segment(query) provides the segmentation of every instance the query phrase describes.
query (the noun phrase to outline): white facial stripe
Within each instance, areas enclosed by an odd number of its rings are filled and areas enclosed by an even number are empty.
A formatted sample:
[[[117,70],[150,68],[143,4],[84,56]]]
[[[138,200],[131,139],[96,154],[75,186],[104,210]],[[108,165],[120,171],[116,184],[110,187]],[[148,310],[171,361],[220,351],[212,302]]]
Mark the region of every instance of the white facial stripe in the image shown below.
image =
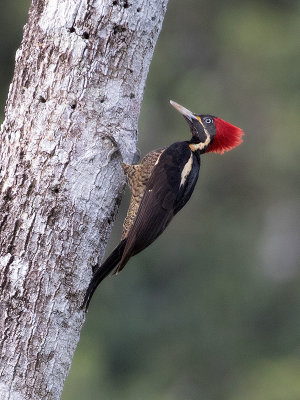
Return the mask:
[[[193,160],[193,154],[191,153],[189,160],[188,160],[183,169],[181,174],[181,178],[180,187],[184,184],[192,168]]]
[[[199,120],[203,128],[206,135],[206,139],[205,142],[201,142],[196,144],[193,144],[189,145],[192,151],[202,150],[204,148],[210,143],[211,139],[209,134],[205,127],[200,119]]]
[[[193,152],[194,151],[201,150],[205,148],[210,143],[210,139],[209,137],[204,141],[206,142],[202,142],[195,144],[190,144],[189,146]]]

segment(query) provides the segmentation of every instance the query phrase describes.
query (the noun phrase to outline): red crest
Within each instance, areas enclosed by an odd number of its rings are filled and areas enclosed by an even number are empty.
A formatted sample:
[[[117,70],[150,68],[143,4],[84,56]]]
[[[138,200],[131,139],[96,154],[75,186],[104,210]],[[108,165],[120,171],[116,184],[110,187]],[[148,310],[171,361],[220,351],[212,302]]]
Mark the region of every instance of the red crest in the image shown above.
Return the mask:
[[[216,134],[211,144],[207,148],[206,152],[213,152],[217,153],[222,154],[226,151],[229,151],[242,143],[242,137],[244,133],[241,129],[217,117],[214,118],[216,129]]]

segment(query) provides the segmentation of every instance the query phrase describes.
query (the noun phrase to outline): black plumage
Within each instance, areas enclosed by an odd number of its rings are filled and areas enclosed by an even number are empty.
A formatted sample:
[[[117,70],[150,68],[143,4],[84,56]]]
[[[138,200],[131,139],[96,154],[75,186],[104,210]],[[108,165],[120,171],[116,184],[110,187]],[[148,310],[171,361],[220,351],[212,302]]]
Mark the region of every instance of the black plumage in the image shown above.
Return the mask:
[[[165,229],[174,216],[186,203],[189,199],[193,191],[198,178],[200,166],[200,157],[198,152],[193,153],[189,146],[189,142],[177,142],[168,147],[162,154],[157,165],[155,166],[147,184],[145,192],[134,223],[127,236],[125,249],[117,270],[118,272],[122,270],[125,265],[132,256],[137,254],[151,244]],[[190,171],[187,176],[181,186],[182,172],[188,161],[192,158]]]

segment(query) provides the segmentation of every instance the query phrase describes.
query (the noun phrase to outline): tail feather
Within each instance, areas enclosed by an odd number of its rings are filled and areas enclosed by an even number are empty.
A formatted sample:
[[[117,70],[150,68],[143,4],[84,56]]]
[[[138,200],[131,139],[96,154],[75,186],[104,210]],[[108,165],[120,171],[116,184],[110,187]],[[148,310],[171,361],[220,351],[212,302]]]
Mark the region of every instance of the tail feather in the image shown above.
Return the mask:
[[[113,269],[117,266],[121,259],[123,254],[126,243],[126,239],[123,239],[115,249],[106,260],[95,272],[90,283],[85,296],[82,306],[83,309],[87,310],[91,299],[94,293],[98,286],[104,278],[110,274]]]

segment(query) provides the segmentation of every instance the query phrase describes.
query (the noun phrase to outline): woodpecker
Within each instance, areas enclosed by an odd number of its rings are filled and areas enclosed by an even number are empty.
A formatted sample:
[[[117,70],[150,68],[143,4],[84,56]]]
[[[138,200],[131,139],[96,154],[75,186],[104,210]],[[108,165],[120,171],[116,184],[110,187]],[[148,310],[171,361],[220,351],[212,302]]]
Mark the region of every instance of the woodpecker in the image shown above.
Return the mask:
[[[192,137],[189,141],[176,142],[169,146],[149,152],[139,164],[134,165],[122,164],[123,169],[129,186],[132,192],[129,208],[124,222],[121,240],[119,244],[102,265],[97,268],[93,276],[85,296],[82,308],[87,309],[92,296],[100,282],[115,269],[115,275],[122,270],[131,257],[137,254],[150,245],[166,228],[172,219],[190,199],[197,181],[200,169],[200,155],[205,153],[213,152],[221,154],[234,148],[242,142],[243,130],[217,117],[210,115],[195,114],[174,101],[170,101],[171,105],[184,117],[189,126]]]

